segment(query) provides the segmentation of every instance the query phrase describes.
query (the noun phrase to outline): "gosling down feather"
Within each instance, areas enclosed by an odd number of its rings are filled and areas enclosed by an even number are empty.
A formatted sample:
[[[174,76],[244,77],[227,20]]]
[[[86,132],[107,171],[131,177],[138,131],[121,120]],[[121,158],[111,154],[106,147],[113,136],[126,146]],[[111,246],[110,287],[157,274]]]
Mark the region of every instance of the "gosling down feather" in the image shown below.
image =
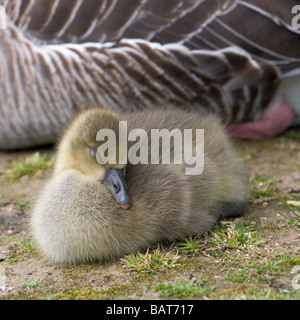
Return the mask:
[[[110,111],[93,108],[79,113],[67,128],[58,147],[56,165],[52,177],[41,193],[31,214],[31,226],[32,234],[42,254],[52,261],[63,263],[76,263],[90,261],[100,261],[118,258],[123,255],[143,250],[162,241],[171,241],[195,234],[200,234],[209,230],[218,219],[241,214],[247,200],[248,180],[245,169],[238,159],[220,121],[214,115],[199,111],[186,112],[180,109],[155,109],[120,115]],[[194,166],[173,161],[168,164],[137,163],[133,164],[128,161],[127,165],[117,164],[99,164],[92,151],[100,153],[99,157],[103,156],[98,146],[102,143],[95,140],[97,132],[107,125],[113,130],[119,123],[119,118],[128,123],[128,132],[134,132],[133,129],[143,129],[151,139],[151,129],[182,129],[204,129],[204,164],[203,173],[196,175],[186,174],[186,168]],[[115,192],[103,181],[115,170],[122,170],[118,180],[124,186]],[[130,207],[124,210],[117,195],[119,191],[130,198]],[[194,155],[199,144],[194,131],[192,138],[185,140],[192,142]],[[176,158],[175,146],[179,138],[175,136],[171,149],[171,160]],[[151,143],[141,139],[140,143],[150,150]],[[128,147],[128,160],[133,145]],[[117,140],[119,142],[118,130],[116,130]]]
[[[163,105],[167,102],[187,106],[197,110],[201,105],[220,115],[225,121],[234,123],[258,119],[274,108],[283,100],[287,100],[294,111],[293,125],[300,124],[299,85],[300,50],[298,9],[296,0],[243,0],[178,0],[162,2],[157,0],[65,0],[0,0],[0,4],[6,9],[5,24],[1,21],[0,28],[0,59],[1,73],[0,100],[0,149],[15,149],[53,143],[65,125],[80,110],[91,105],[101,105],[127,112],[150,107],[154,104]]]

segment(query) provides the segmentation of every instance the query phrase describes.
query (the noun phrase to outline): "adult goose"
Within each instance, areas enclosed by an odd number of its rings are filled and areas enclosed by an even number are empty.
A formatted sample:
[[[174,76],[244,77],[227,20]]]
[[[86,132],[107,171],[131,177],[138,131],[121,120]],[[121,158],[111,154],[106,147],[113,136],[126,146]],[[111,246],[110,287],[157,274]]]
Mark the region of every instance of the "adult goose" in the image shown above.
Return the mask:
[[[15,149],[35,146],[53,142],[76,112],[92,104],[129,111],[150,107],[154,104],[174,103],[196,109],[203,106],[219,114],[227,122],[236,124],[231,129],[233,135],[244,137],[250,132],[250,137],[265,137],[276,134],[288,127],[299,123],[298,80],[300,61],[300,49],[298,15],[299,7],[296,0],[243,0],[201,0],[197,1],[181,0],[163,2],[156,0],[47,0],[43,1],[29,0],[0,0],[6,12],[5,26],[1,9],[0,52],[1,79],[0,94],[0,149]]]

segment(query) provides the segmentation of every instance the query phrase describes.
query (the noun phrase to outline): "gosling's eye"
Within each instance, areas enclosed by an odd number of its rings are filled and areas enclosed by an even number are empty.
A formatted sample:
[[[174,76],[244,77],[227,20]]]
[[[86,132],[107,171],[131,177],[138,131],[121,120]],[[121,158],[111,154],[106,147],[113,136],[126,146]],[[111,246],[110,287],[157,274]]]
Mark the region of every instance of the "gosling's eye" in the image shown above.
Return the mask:
[[[96,155],[97,151],[95,148],[91,147],[89,147],[90,149],[90,156],[95,159],[96,159]]]
[[[120,190],[120,188],[115,184],[113,184],[113,187],[116,193],[118,193]]]

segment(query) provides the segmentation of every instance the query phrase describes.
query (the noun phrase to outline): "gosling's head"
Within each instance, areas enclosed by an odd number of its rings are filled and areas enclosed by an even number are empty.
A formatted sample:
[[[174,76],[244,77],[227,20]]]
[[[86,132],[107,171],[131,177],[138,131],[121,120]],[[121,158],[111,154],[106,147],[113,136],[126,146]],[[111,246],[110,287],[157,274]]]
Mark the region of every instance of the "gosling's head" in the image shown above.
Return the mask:
[[[108,188],[122,208],[128,209],[130,205],[130,199],[128,195],[125,177],[126,164],[119,164],[119,121],[122,120],[119,114],[112,111],[99,108],[93,108],[80,112],[69,125],[64,134],[59,144],[54,174],[58,174],[63,171],[69,169],[74,169],[79,171],[92,179],[97,180]],[[108,132],[114,132],[115,140],[108,137],[105,141],[99,141],[101,138],[98,132],[102,129],[109,129]],[[123,150],[126,154],[122,157],[127,159],[127,150]]]

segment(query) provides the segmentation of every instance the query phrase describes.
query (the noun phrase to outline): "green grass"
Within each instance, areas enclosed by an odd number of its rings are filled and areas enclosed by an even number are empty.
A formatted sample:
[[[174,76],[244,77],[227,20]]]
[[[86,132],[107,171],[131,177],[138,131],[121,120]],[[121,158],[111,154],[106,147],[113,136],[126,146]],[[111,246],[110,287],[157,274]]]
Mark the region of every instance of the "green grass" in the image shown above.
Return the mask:
[[[244,250],[251,246],[261,246],[268,241],[262,237],[256,229],[256,224],[249,221],[241,222],[235,222],[229,221],[222,224],[222,223],[217,224],[211,231],[202,237],[198,236],[190,236],[182,241],[175,244],[179,251],[186,254],[207,253],[214,255],[213,253],[216,248],[222,250],[231,249],[235,249]]]
[[[22,213],[27,214],[28,214],[29,208],[29,201],[26,199],[18,199],[17,201],[16,199],[17,210]]]
[[[124,257],[121,261],[122,265],[130,270],[145,273],[155,273],[161,271],[166,271],[164,270],[175,268],[177,264],[177,262],[180,257],[177,253],[171,249],[170,251],[165,251],[159,247],[157,249],[149,251],[149,247],[145,253],[136,252],[138,254],[131,254]]]
[[[292,299],[299,300],[300,294],[300,293],[295,290],[290,291],[286,289],[282,289],[280,288],[276,291],[269,289],[256,289],[250,288],[245,290],[243,291],[245,292],[232,292],[232,293],[217,297],[218,299],[227,300],[288,300]]]
[[[40,284],[36,281],[32,283],[28,283],[24,282],[22,285],[23,288],[29,288],[27,287],[32,288],[36,287]]]
[[[188,254],[194,254],[203,251],[203,247],[201,246],[199,242],[200,240],[200,236],[189,236],[189,237],[184,239],[183,241],[176,244],[176,247],[177,245],[179,251]]]
[[[278,213],[285,218],[287,223],[292,225],[298,228],[300,228],[300,214],[297,214],[294,210],[290,209],[292,213],[295,216],[293,217],[289,217],[280,212]]]
[[[255,231],[256,225],[248,222],[242,223],[231,223],[228,225],[217,225],[211,232],[213,238],[209,243],[209,247],[218,247],[226,249],[238,249],[242,250],[248,246],[252,245],[253,246],[260,246],[266,243],[266,239],[262,238],[256,230]]]
[[[41,153],[37,152],[32,155],[23,159],[18,160],[13,162],[7,166],[7,170],[6,171],[3,175],[4,178],[10,180],[14,180],[26,175],[32,175],[38,173],[39,171],[46,170],[50,168],[51,168],[53,161],[53,156],[54,155],[46,153],[41,155],[39,154]]]
[[[9,249],[10,253],[10,257],[4,259],[3,261],[8,262],[14,262],[19,261],[24,259],[28,259],[28,255],[36,254],[38,251],[37,247],[35,243],[31,237],[24,236],[22,240],[17,239],[14,237],[10,238],[16,242],[12,245],[11,245]]]
[[[248,273],[247,272],[249,269],[249,267],[242,265],[239,270],[235,271],[233,271],[229,270],[227,274],[227,275],[223,278],[232,282],[241,282],[241,283],[245,281],[248,277]]]
[[[252,284],[250,283],[260,281],[263,283],[272,284],[276,276],[288,274],[293,266],[300,262],[288,254],[281,248],[270,248],[267,241],[260,233],[257,229],[257,225],[248,221],[242,222],[233,222],[229,221],[224,224],[217,224],[210,233],[206,237],[205,244],[200,253],[211,257],[220,258],[220,267],[224,270],[228,269],[223,278],[233,283]]]
[[[44,299],[45,300],[56,300],[60,299],[62,294],[63,294],[63,291],[62,290],[58,292],[57,293],[47,294]]]
[[[214,287],[207,287],[203,285],[206,281],[205,279],[200,279],[197,281],[187,280],[183,280],[175,282],[174,284],[172,283],[160,283],[156,285],[153,286],[156,291],[160,291],[159,296],[159,298],[190,298],[194,296],[203,295],[209,293],[211,293],[214,289]]]
[[[293,140],[295,140],[300,141],[300,132],[299,130],[291,129],[286,131],[281,135],[288,139]]]
[[[287,254],[283,252],[280,257],[278,253],[273,253],[272,255],[268,256],[262,258],[258,255],[249,258],[245,255],[241,255],[239,258],[233,259],[229,265],[230,269],[224,279],[228,280],[235,283],[251,283],[258,280],[262,281],[264,283],[271,284],[273,281],[276,275],[284,274],[288,274],[291,268],[295,263],[294,259]]]
[[[256,174],[251,178],[250,183],[250,191],[251,189],[250,200],[252,202],[269,202],[269,201],[278,199],[278,189],[274,180],[260,174]]]
[[[31,253],[36,253],[37,251],[37,247],[35,243],[32,239],[31,237],[24,237],[22,242],[21,243],[22,248],[29,251]]]

